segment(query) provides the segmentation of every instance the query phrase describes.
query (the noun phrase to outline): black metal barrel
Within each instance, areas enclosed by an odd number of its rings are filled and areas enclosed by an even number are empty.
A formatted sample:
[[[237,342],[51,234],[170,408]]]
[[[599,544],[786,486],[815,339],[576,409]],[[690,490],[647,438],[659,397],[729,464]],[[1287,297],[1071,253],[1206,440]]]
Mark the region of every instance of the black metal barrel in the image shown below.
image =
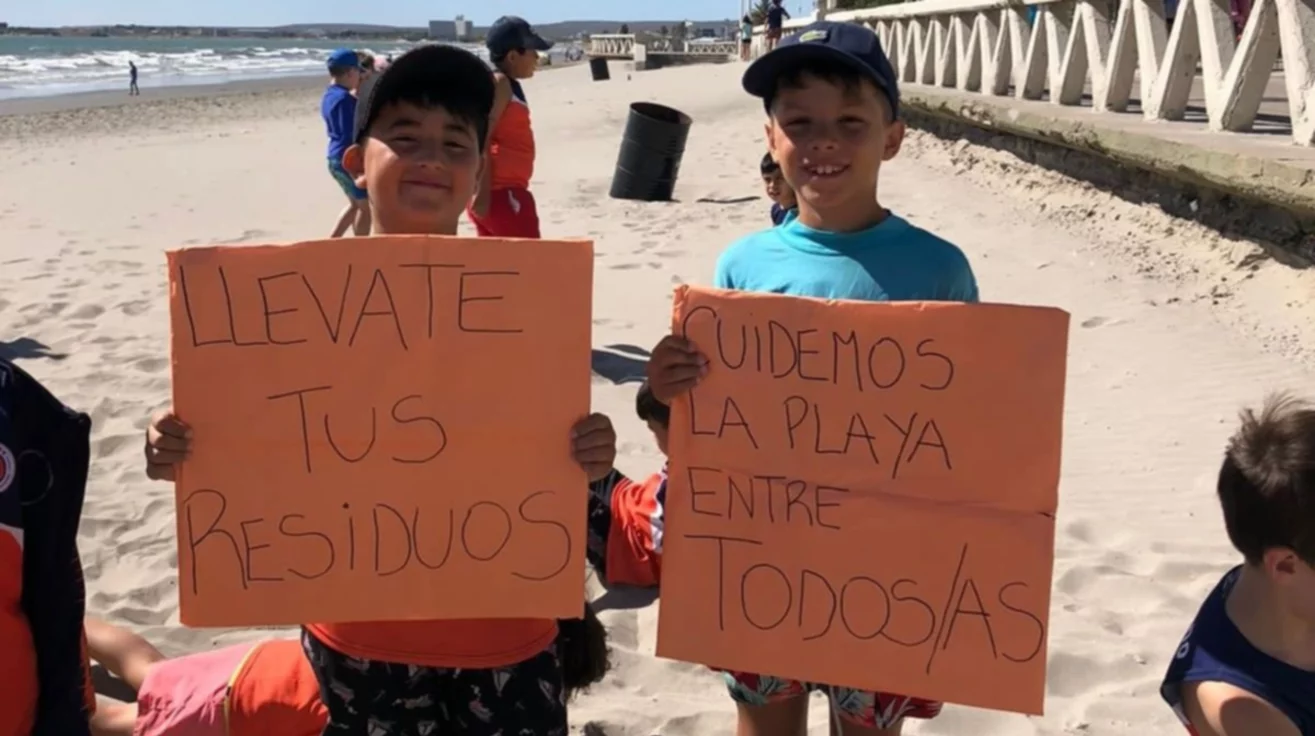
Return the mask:
[[[607,58],[602,57],[592,57],[589,62],[591,76],[594,81],[602,81],[610,79],[610,75]]]
[[[689,116],[672,108],[649,102],[632,103],[620,148],[610,192],[611,198],[646,201],[668,201],[672,197],[692,120]]]

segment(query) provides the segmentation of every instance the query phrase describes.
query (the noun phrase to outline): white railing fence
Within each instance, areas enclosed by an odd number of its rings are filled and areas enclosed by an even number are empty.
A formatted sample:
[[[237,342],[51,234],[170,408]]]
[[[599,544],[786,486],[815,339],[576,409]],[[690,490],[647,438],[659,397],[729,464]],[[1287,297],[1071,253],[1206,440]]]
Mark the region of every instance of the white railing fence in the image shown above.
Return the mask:
[[[636,37],[632,34],[595,34],[589,37],[589,54],[594,56],[621,57],[630,58],[633,54]]]
[[[1035,100],[1047,95],[1055,105],[1082,105],[1085,85],[1090,81],[1092,106],[1095,113],[1125,112],[1137,84],[1144,117],[1149,119],[1182,120],[1199,66],[1209,128],[1218,131],[1251,131],[1280,57],[1293,138],[1298,145],[1315,145],[1315,0],[1255,0],[1241,35],[1236,38],[1227,0],[1180,0],[1172,31],[1167,28],[1164,0],[923,0],[869,9],[825,14],[828,20],[861,23],[876,31],[902,83]],[[755,55],[763,50],[762,27],[757,27],[753,47]],[[786,22],[786,32],[812,22],[810,17]],[[1034,24],[1029,22],[1030,6],[1037,6]]]
[[[678,40],[654,35],[618,34],[595,34],[590,37],[588,47],[590,55],[617,58],[632,58],[636,44],[642,44],[649,53],[670,53],[705,56],[733,56],[739,53],[738,41],[707,41],[698,39]]]

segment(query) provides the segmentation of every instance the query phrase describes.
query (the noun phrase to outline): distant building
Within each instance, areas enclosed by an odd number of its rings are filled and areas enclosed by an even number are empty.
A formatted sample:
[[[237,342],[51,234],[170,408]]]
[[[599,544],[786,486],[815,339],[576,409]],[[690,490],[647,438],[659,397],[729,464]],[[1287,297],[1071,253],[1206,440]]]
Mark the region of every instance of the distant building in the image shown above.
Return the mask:
[[[452,21],[430,20],[429,25],[428,36],[431,40],[446,41],[458,41],[456,22]]]
[[[465,41],[470,38],[472,30],[470,21],[465,18],[464,15],[458,15],[454,21],[456,41]]]

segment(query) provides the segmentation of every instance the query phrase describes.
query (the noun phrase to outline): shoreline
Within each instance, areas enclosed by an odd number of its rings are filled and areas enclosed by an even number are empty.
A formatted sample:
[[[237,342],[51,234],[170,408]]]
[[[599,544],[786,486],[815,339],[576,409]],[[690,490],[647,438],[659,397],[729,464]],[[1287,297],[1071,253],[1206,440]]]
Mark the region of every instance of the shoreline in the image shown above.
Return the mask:
[[[319,97],[328,81],[327,75],[317,74],[241,80],[219,83],[143,88],[141,96],[129,97],[125,90],[84,92],[16,99],[0,100],[0,142],[28,143],[45,139],[82,139],[90,136],[137,137],[148,133],[198,131],[244,119],[273,120],[318,116]],[[540,67],[540,73],[583,66],[583,61]]]
[[[122,90],[83,91],[13,98],[0,100],[0,118],[66,112],[75,110],[138,106],[155,102],[291,91],[304,91],[324,84],[325,74],[315,73],[217,82],[143,87],[139,96],[128,97],[126,81]]]
[[[290,74],[281,76],[143,87],[139,96],[128,97],[126,81],[122,89],[68,92],[0,99],[0,118],[70,112],[77,110],[140,106],[145,104],[181,100],[189,100],[277,92],[301,92],[320,88],[327,83],[327,76],[320,72],[307,74]],[[585,65],[585,59],[539,67],[538,74]]]

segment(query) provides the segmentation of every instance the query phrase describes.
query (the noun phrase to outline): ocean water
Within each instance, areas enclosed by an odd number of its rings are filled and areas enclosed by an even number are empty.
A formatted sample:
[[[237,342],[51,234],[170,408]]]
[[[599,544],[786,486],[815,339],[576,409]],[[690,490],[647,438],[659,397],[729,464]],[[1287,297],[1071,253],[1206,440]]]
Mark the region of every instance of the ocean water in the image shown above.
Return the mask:
[[[0,36],[0,100],[14,98],[121,89],[127,92],[129,81],[128,61],[138,64],[140,88],[183,85],[224,83],[239,80],[311,75],[324,72],[326,56],[333,50],[353,42],[315,39],[169,38],[113,38]],[[379,58],[402,53],[412,45],[408,41],[355,41],[357,49],[367,50]],[[484,55],[482,46],[466,46]]]

